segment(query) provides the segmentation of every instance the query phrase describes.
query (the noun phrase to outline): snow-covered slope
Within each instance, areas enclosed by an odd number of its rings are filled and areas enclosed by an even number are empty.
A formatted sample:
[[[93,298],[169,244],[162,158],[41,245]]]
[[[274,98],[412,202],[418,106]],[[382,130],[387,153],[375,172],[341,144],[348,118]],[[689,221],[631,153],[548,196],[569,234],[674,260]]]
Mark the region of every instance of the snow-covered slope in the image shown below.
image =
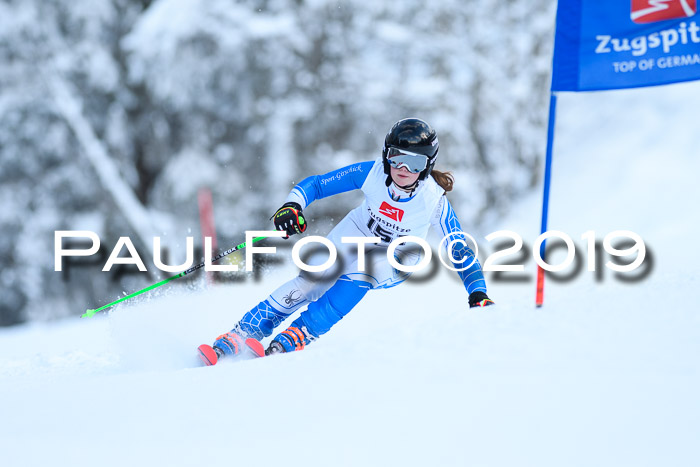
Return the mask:
[[[699,368],[700,332],[697,240],[700,160],[700,133],[696,114],[700,104],[700,83],[631,91],[560,96],[550,227],[567,233],[582,247],[581,234],[594,229],[599,239],[612,230],[631,230],[642,236],[652,253],[653,266],[646,280],[625,284],[606,269],[600,282],[585,269],[567,283],[547,282],[545,307],[534,309],[534,270],[532,258],[525,264],[530,283],[507,283],[488,277],[496,307],[470,312],[462,286],[451,273],[442,271],[436,279],[371,294],[330,333],[301,353],[198,368],[193,349],[229,328],[248,309],[291,274],[289,267],[256,282],[187,293],[173,288],[169,293],[90,319],[28,325],[0,331],[0,449],[3,466],[235,465],[414,465],[545,466],[698,465],[700,430]],[[539,232],[540,192],[522,200],[514,214],[491,227],[517,231],[530,246]]]

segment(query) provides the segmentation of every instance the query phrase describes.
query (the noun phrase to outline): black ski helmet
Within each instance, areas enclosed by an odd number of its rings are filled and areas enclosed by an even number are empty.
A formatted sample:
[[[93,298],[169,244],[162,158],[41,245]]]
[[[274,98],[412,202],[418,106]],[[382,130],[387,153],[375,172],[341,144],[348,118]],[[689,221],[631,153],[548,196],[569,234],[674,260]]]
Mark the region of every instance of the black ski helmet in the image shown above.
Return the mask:
[[[391,184],[390,167],[387,156],[390,148],[404,149],[410,152],[427,156],[428,160],[427,166],[419,175],[418,180],[425,180],[431,172],[436,162],[439,145],[436,131],[426,122],[417,118],[406,118],[395,123],[386,135],[382,155],[383,164],[385,174],[387,174],[387,186]]]

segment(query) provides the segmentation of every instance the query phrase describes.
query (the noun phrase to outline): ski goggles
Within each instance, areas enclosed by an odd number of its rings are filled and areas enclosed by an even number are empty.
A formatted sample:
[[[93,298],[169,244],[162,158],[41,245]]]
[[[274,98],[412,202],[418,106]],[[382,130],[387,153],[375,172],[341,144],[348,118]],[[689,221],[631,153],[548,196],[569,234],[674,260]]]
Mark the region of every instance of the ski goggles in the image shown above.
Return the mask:
[[[390,166],[398,169],[405,167],[410,173],[419,173],[426,169],[428,162],[428,156],[420,154],[409,152],[398,148],[390,147],[387,152],[387,159]]]

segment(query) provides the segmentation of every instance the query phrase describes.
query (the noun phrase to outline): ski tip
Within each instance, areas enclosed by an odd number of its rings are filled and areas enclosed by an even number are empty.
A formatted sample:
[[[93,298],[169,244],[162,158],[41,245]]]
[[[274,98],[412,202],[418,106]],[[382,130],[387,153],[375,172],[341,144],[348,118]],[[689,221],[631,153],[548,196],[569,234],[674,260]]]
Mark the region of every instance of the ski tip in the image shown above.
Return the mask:
[[[211,346],[206,344],[203,344],[198,347],[198,353],[200,358],[204,365],[208,366],[215,365],[218,359],[217,355],[215,351]]]
[[[259,341],[253,338],[247,338],[245,341],[246,346],[258,357],[265,357],[265,352],[263,346]]]

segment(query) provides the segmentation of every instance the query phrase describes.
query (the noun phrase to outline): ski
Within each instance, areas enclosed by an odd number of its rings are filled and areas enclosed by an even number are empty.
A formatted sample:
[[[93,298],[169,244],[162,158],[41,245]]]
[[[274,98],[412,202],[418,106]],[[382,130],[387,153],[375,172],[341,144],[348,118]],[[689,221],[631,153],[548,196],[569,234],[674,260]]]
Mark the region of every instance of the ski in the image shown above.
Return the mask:
[[[215,351],[211,345],[203,344],[198,347],[198,352],[200,359],[205,366],[215,365],[218,361],[218,357]]]

